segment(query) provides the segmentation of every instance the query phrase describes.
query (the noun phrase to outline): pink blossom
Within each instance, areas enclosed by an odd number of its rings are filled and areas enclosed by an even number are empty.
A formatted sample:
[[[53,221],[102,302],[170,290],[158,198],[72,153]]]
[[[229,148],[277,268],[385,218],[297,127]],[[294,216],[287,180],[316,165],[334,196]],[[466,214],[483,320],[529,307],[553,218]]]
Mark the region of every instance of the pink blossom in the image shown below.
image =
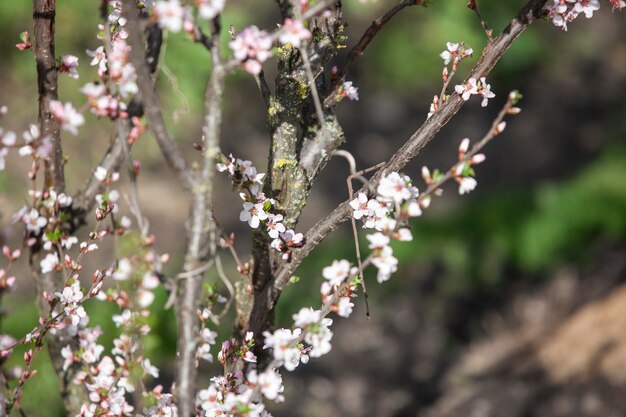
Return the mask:
[[[276,239],[278,238],[280,233],[283,233],[287,230],[282,222],[284,217],[280,214],[275,215],[270,213],[266,222],[266,226],[268,231],[268,234],[271,238]]]
[[[341,297],[338,302],[337,305],[337,313],[339,316],[347,318],[348,317],[352,314],[353,309],[354,305],[349,297]]]
[[[52,253],[48,253],[46,256],[40,263],[41,272],[44,274],[51,272],[56,268],[59,263],[59,259],[57,254],[58,253],[54,252]]]
[[[75,135],[79,134],[77,128],[83,124],[85,120],[82,114],[78,113],[71,103],[65,103],[65,105],[58,101],[50,101],[50,110],[60,123],[62,128]]]
[[[91,66],[98,65],[98,73],[101,77],[107,70],[107,59],[105,51],[103,46],[100,46],[94,50],[86,50],[86,54],[92,58],[90,64]]]
[[[469,100],[470,96],[474,94],[478,94],[477,83],[476,79],[472,77],[468,80],[467,84],[463,85],[455,85],[455,91],[463,97],[461,98],[465,101]]]
[[[59,72],[67,72],[71,78],[75,78],[76,79],[80,77],[77,71],[78,63],[78,57],[71,55],[63,55],[61,59],[61,64],[59,67]]]
[[[481,77],[480,82],[480,87],[479,94],[483,96],[483,101],[482,99],[481,105],[482,107],[486,107],[488,103],[488,99],[494,98],[495,94],[491,91],[491,85],[486,82],[486,78],[485,77]]]
[[[472,191],[476,188],[477,184],[477,181],[472,177],[468,177],[458,178],[459,177],[455,178],[459,184],[459,194],[462,195],[468,193]]]
[[[196,5],[198,8],[198,14],[201,19],[212,19],[218,15],[223,9],[225,5],[225,0],[196,0]]]
[[[412,197],[412,193],[407,184],[407,177],[400,176],[400,174],[396,172],[392,172],[385,177],[381,179],[377,189],[377,194],[384,199],[399,203]]]
[[[279,37],[279,41],[283,44],[290,44],[296,48],[300,48],[303,41],[310,39],[312,35],[310,31],[304,27],[303,21],[299,19],[293,20],[289,18],[285,19],[283,27]]]
[[[345,81],[342,86],[343,90],[343,91],[342,95],[350,100],[355,101],[359,101],[358,88],[353,86],[353,82],[351,81]]]
[[[348,278],[350,273],[351,267],[350,263],[346,260],[334,260],[331,266],[323,267],[322,273],[323,277],[329,281],[331,285],[336,286],[341,284],[344,280]]]
[[[234,54],[235,58],[243,63],[244,69],[248,72],[254,75],[258,74],[262,69],[261,64],[272,56],[271,50],[272,44],[272,40],[267,32],[260,30],[255,26],[249,26],[241,31],[229,45]]]
[[[171,32],[179,32],[182,28],[183,24],[184,10],[179,1],[180,0],[166,0],[164,1],[157,1],[154,6],[154,15],[157,20],[160,27]]]
[[[264,203],[258,203],[254,204],[249,202],[243,202],[243,209],[240,213],[240,221],[244,221],[248,222],[249,226],[256,229],[259,225],[261,220],[266,220],[269,215],[264,210]]]
[[[366,194],[362,193],[358,193],[357,197],[349,202],[353,210],[353,215],[354,219],[360,219],[364,216],[366,217],[372,214],[367,205],[368,201]]]

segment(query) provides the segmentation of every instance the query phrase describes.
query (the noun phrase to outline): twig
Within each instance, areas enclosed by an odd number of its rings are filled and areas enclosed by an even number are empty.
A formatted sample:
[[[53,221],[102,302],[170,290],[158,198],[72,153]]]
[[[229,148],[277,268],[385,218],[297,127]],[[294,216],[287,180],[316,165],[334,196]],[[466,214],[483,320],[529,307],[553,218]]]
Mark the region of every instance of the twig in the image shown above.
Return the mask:
[[[266,108],[269,108],[270,104],[271,96],[271,92],[269,87],[265,78],[264,72],[262,69],[259,74],[255,76],[255,78],[258,87],[262,95]]]
[[[450,83],[452,79],[456,73],[456,69],[453,67],[443,84],[439,97],[439,101],[441,106],[446,100],[446,94],[445,94]]]
[[[73,199],[73,209],[79,212],[85,213],[91,210],[95,203],[95,196],[102,191],[103,187],[102,182],[94,176],[95,168],[83,188],[77,192]],[[108,172],[114,172],[118,170],[124,158],[123,143],[127,138],[116,135],[103,157],[97,166],[104,168]]]
[[[215,259],[216,265],[216,269],[220,278],[229,292],[229,296],[228,300],[220,314],[216,317],[218,322],[214,324],[219,324],[219,320],[223,318],[228,312],[235,298],[235,290],[231,282],[225,273],[222,264],[220,256],[216,256]]]
[[[497,116],[493,121],[489,130],[480,141],[473,145],[472,149],[459,161],[450,169],[436,181],[429,185],[426,190],[421,193],[418,197],[418,202],[422,202],[426,198],[434,193],[446,182],[455,176],[455,168],[462,163],[468,163],[475,154],[476,154],[495,137],[499,134],[498,126],[510,112],[514,104],[516,92],[511,92],[507,101]]]
[[[63,154],[59,126],[50,109],[50,102],[58,99],[58,74],[55,53],[55,24],[56,0],[33,0],[34,47],[37,69],[39,104],[39,124],[42,137],[49,136],[52,143],[52,155],[49,162],[46,162],[46,187],[53,187],[57,193],[64,192],[65,187]]]
[[[50,110],[50,103],[58,98],[58,89],[57,78],[58,74],[54,48],[55,44],[55,22],[56,0],[33,0],[34,48],[37,70],[39,102],[39,122],[41,135],[50,137],[52,144],[52,154],[49,162],[45,163],[45,179],[43,188],[53,187],[56,193],[65,192],[64,161],[59,125]],[[61,354],[63,338],[67,336],[67,330],[60,330],[57,334],[47,334],[47,341],[48,351],[58,378],[65,407],[69,415],[79,413],[80,403],[86,400],[86,393],[83,387],[73,383],[76,372],[75,368],[64,370]],[[39,266],[44,253],[40,245],[31,246],[30,259],[30,267],[36,284],[38,297],[37,304],[41,316],[44,317],[49,306],[43,295],[44,291],[51,294],[63,286],[63,275],[54,271],[48,273],[41,273]],[[33,176],[33,191],[36,184]]]
[[[213,219],[213,197],[215,170],[215,158],[219,150],[219,142],[222,120],[222,103],[225,77],[226,73],[221,59],[219,42],[215,42],[211,47],[212,68],[205,94],[205,106],[204,121],[202,129],[204,141],[204,156],[202,168],[192,190],[191,215],[191,226],[188,232],[188,241],[183,273],[188,273],[204,263],[212,261],[215,255],[216,235],[216,225]],[[195,413],[195,382],[197,371],[195,364],[197,337],[199,329],[196,313],[200,295],[200,290],[203,273],[196,273],[186,279],[177,281],[179,296],[176,301],[179,328],[176,367],[176,402],[180,416],[189,416]],[[212,20],[212,37],[218,39],[220,30],[220,15]]]
[[[303,65],[309,84],[310,88],[311,96],[313,100],[315,110],[320,124],[321,132],[320,134],[325,135],[327,132],[325,120],[319,94],[315,80],[315,77],[312,71],[311,64],[305,46],[299,49],[303,61]]]
[[[489,28],[486,22],[481,15],[477,6],[477,0],[470,0],[467,5],[468,8],[474,11],[480,21],[482,27],[487,37],[489,43],[492,39],[493,30]]]
[[[407,7],[415,5],[424,5],[426,0],[403,0],[382,16],[373,21],[369,28],[364,33],[356,45],[351,50],[344,66],[335,81],[335,86],[341,85],[345,80],[352,67],[358,58],[362,56],[366,48],[387,23],[402,10]]]
[[[349,201],[352,201],[354,197],[352,182],[355,178],[364,183],[364,185],[369,186],[369,181],[362,175],[381,167],[385,163],[381,163],[369,168],[356,172],[356,163],[352,154],[344,150],[338,150],[333,153],[333,156],[340,156],[347,160],[350,168],[351,173],[346,180],[349,193]],[[362,284],[366,308],[366,315],[368,319],[370,318],[369,297],[367,290],[364,274],[359,242],[358,237],[358,231],[355,218],[352,215],[351,220],[351,224],[352,228],[359,274]]]
[[[155,137],[163,155],[169,167],[176,175],[182,186],[188,191],[192,189],[193,185],[192,173],[184,156],[175,141],[170,135],[164,122],[159,99],[154,87],[148,66],[145,59],[145,47],[135,0],[123,0],[123,15],[127,20],[128,42],[132,49],[130,55],[131,61],[137,73],[137,84],[141,94],[146,115],[150,123],[150,127]]]

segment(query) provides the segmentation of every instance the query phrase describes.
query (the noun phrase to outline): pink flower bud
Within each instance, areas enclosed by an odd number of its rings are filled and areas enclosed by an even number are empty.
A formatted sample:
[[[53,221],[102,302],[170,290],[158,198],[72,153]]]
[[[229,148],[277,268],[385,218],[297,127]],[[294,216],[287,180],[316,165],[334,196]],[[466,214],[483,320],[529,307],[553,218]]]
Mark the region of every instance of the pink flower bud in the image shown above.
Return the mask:
[[[470,164],[477,164],[481,163],[485,161],[486,157],[484,154],[480,153],[473,156],[470,160]]]

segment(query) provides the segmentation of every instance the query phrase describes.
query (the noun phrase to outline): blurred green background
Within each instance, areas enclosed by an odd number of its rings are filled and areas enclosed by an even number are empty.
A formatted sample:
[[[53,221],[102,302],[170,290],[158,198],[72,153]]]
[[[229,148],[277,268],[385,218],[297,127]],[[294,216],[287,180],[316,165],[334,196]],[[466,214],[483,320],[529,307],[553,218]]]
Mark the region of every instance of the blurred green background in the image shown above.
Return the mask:
[[[453,184],[413,226],[415,241],[393,247],[402,265],[391,281],[381,286],[369,284],[375,319],[394,312],[386,301],[395,293],[410,295],[416,282],[427,282],[419,290],[426,309],[440,327],[445,344],[438,357],[440,369],[430,377],[434,385],[465,344],[486,332],[480,321],[487,310],[504,305],[514,291],[547,282],[564,264],[580,268],[593,263],[602,251],[626,248],[626,94],[626,37],[623,28],[624,17],[605,6],[591,22],[581,18],[565,33],[541,21],[523,34],[497,66],[489,80],[497,96],[486,110],[473,100],[406,171],[417,180],[421,164],[445,169],[454,162],[457,145],[465,135],[477,140],[487,128],[511,88],[523,91],[522,114],[511,120],[507,131],[486,149],[487,161],[477,169],[478,189],[460,200]],[[432,0],[427,8],[407,8],[381,33],[355,67],[352,79],[359,88],[360,102],[341,104],[338,110],[347,136],[346,147],[356,155],[362,168],[384,160],[423,122],[433,95],[439,91],[442,62],[439,56],[447,41],[463,41],[474,48],[475,56],[460,66],[460,77],[465,75],[485,45],[485,37],[475,16],[465,6],[466,1]],[[195,157],[191,144],[199,139],[203,94],[210,63],[206,51],[180,34],[168,34],[159,83],[170,129],[190,158]],[[2,119],[2,128],[21,132],[37,118],[36,73],[32,52],[17,52],[18,33],[32,30],[30,2],[1,1],[0,6],[0,104],[9,105],[9,116]],[[152,138],[147,135],[133,149],[134,157],[141,160],[140,192],[144,208],[159,241],[158,248],[173,255],[167,273],[174,274],[181,263],[186,200],[165,168]],[[223,150],[254,161],[260,171],[264,170],[268,139],[264,130],[263,105],[252,78],[239,71],[227,81]],[[60,98],[79,106],[85,101],[77,89],[97,76],[84,50],[97,48],[98,1],[58,0],[56,54],[74,54],[80,58],[79,81],[60,75]],[[286,324],[301,306],[319,304],[320,269],[336,258],[354,256],[348,227],[317,249],[296,274],[302,279],[284,293],[278,313],[278,324]],[[70,189],[77,189],[97,162],[112,133],[110,122],[88,115],[78,137],[65,136],[65,148],[70,157],[67,174]],[[146,355],[162,369],[162,383],[169,385],[173,375],[175,328],[173,313],[161,309],[167,295],[161,292],[155,303],[151,326],[156,330],[146,341]],[[50,363],[44,355],[37,358],[38,375],[24,389],[24,410],[29,417],[63,415]],[[348,195],[343,182],[335,179],[348,171],[341,161],[332,161],[317,185],[298,230],[303,231]],[[37,319],[29,276],[24,272],[17,293],[2,299],[4,309],[12,313],[1,322],[0,332],[20,337],[34,327]],[[273,1],[229,1],[222,22],[239,29],[251,23],[271,29],[279,19]],[[1,224],[9,230],[9,217],[26,199],[25,166],[12,159],[0,176]],[[370,22],[395,2],[379,0],[366,5],[356,0],[347,0],[344,5],[350,47]],[[247,232],[231,215],[239,206],[224,177],[218,185],[224,196],[216,210],[223,226],[237,232],[239,249],[244,255],[249,247]],[[495,32],[500,32],[524,1],[481,0],[481,11]],[[108,349],[115,330],[110,318],[115,308],[93,301],[88,308],[94,323],[104,328],[103,342]],[[432,398],[425,394],[402,411],[391,409],[377,415],[413,415]],[[315,409],[294,411],[288,403],[276,415],[317,415]],[[22,355],[18,351],[4,369],[20,365]],[[274,73],[272,60],[264,65],[270,82]],[[6,235],[11,243],[21,233],[15,229]]]

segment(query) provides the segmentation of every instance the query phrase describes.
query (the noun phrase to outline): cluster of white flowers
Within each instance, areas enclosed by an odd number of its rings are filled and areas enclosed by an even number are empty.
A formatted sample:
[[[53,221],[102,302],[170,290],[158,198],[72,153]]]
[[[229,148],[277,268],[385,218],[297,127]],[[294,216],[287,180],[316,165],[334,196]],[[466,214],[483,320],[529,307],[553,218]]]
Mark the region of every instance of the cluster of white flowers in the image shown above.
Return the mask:
[[[455,85],[455,91],[461,96],[464,101],[467,101],[473,95],[479,95],[483,97],[481,104],[482,107],[486,107],[488,103],[488,100],[495,97],[495,95],[491,90],[491,85],[487,83],[485,77],[481,77],[479,82],[473,77],[468,80],[467,84],[459,85]]]
[[[565,31],[567,31],[567,25],[577,18],[579,15],[584,14],[586,18],[592,18],[595,11],[599,10],[600,6],[600,0],[552,0],[552,2],[546,5],[549,16],[555,26],[560,27]],[[615,9],[621,9],[626,7],[626,2],[623,0],[609,0]]]
[[[336,290],[347,280],[357,275],[357,268],[353,267],[347,260],[334,260],[330,266],[323,268],[322,274],[325,279],[321,286],[322,301],[325,305],[331,300]],[[340,316],[347,317],[351,315],[354,305],[350,299],[355,296],[356,285],[349,283],[344,289],[333,306],[330,307]]]
[[[253,332],[247,332],[242,343],[238,344],[235,338],[223,342],[218,357],[219,362],[224,365],[228,361],[235,361],[240,358],[247,362],[256,363],[257,359],[252,350],[254,346]]]
[[[61,349],[61,355],[64,359],[63,370],[67,371],[74,362],[80,362],[85,364],[91,366],[99,361],[100,357],[104,350],[103,346],[97,343],[97,340],[102,333],[100,327],[95,327],[91,328],[86,328],[78,330],[79,349],[74,352],[69,344]]]
[[[65,287],[61,293],[57,292],[55,294],[58,298],[64,312],[66,316],[70,318],[72,326],[78,326],[82,319],[86,318],[86,313],[82,305],[83,297],[83,293],[81,290],[77,275],[74,280],[70,285]],[[42,273],[44,269],[43,262],[50,257],[57,258],[51,262],[59,262],[56,253],[49,253],[42,263]]]
[[[447,48],[439,55],[444,61],[444,67],[442,73],[442,78],[444,85],[441,95],[435,95],[431,104],[427,118],[430,119],[430,118],[449,97],[446,93],[446,90],[451,78],[456,72],[460,61],[473,55],[473,49],[469,47],[463,42],[455,43],[449,41],[446,45]],[[495,96],[490,91],[485,91],[486,96],[484,103],[486,106],[486,99]],[[450,73],[447,66],[452,62],[452,72]],[[475,79],[472,79],[476,84]]]
[[[466,46],[463,42],[457,43],[447,42],[447,49],[442,52],[439,56],[443,59],[446,66],[452,62],[452,70],[456,71],[458,64],[461,60],[466,58],[472,56],[473,52],[472,48]]]
[[[63,193],[57,193],[51,188],[44,192],[38,191],[30,192],[34,199],[41,202],[36,207],[22,207],[13,217],[13,222],[20,222],[24,224],[28,233],[33,235],[38,236],[47,228],[52,231],[55,229],[60,211],[68,207],[72,204],[72,198]],[[43,273],[49,273],[56,269],[60,262],[59,257],[53,245],[58,243],[63,249],[70,249],[74,244],[78,243],[78,239],[74,236],[69,236],[54,232],[50,234],[44,233],[41,238],[43,243],[43,249],[50,252],[40,261],[40,268]],[[35,240],[30,239],[26,242],[30,245],[35,243]]]
[[[80,90],[86,97],[91,113],[97,116],[112,118],[127,117],[126,104],[122,99],[128,99],[138,92],[138,87],[136,83],[137,76],[134,68],[130,61],[130,54],[131,48],[126,41],[128,34],[125,28],[126,19],[122,17],[120,1],[116,0],[108,3],[113,7],[107,19],[108,31],[102,24],[98,25],[101,32],[105,32],[108,37],[104,42],[110,44],[107,50],[104,45],[99,46],[94,50],[87,50],[86,54],[91,57],[90,66],[98,66],[98,74],[100,81],[95,83],[91,82],[84,85]]]
[[[273,332],[265,331],[263,334],[265,343],[263,349],[272,349],[273,353],[273,358],[280,366],[284,366],[288,371],[292,371],[298,366],[300,362],[307,363],[309,358],[304,347],[300,342],[302,334],[302,329],[296,327],[293,331],[289,329],[281,328]]]
[[[108,356],[104,356],[96,366],[89,367],[89,372],[81,373],[79,382],[83,382],[89,391],[89,395],[90,403],[83,404],[77,417],[93,417],[102,415],[121,416],[131,416],[134,408],[127,402],[125,397],[127,391],[120,384],[119,370],[114,361]]]
[[[257,172],[251,161],[238,159],[231,155],[227,158],[222,155],[215,168],[220,172],[228,172],[234,187],[238,190],[243,201],[243,209],[240,213],[240,220],[248,223],[251,228],[256,229],[263,224],[268,234],[272,239],[271,246],[274,250],[283,253],[283,258],[288,259],[293,249],[300,247],[304,244],[304,237],[302,233],[297,233],[293,230],[285,227],[282,214],[270,212],[276,201],[266,197],[261,188],[265,174]]]
[[[250,417],[271,417],[271,414],[266,411],[260,397],[261,393],[265,398],[276,401],[281,401],[283,397],[279,394],[283,391],[282,379],[278,373],[273,370],[267,370],[259,375],[255,370],[250,370],[245,382],[242,370],[233,374],[229,372],[222,376],[212,378],[211,383],[207,389],[199,391],[196,397],[196,405],[201,411],[200,415],[206,417],[244,415]]]
[[[378,268],[377,281],[383,282],[389,279],[392,273],[397,270],[398,261],[393,255],[393,250],[389,245],[392,238],[403,241],[412,241],[412,235],[406,224],[409,218],[420,216],[423,208],[427,207],[429,199],[418,201],[419,192],[409,177],[392,171],[381,179],[377,188],[375,198],[369,199],[366,194],[360,193],[349,203],[353,210],[353,218],[363,221],[363,228],[374,229],[378,231],[366,237],[370,242],[369,246],[373,251],[372,263]]]
[[[185,11],[179,0],[167,0],[163,1],[157,1],[154,6],[153,12],[153,16],[157,21],[161,28],[173,32],[179,32],[183,27],[183,20],[185,13]]]

